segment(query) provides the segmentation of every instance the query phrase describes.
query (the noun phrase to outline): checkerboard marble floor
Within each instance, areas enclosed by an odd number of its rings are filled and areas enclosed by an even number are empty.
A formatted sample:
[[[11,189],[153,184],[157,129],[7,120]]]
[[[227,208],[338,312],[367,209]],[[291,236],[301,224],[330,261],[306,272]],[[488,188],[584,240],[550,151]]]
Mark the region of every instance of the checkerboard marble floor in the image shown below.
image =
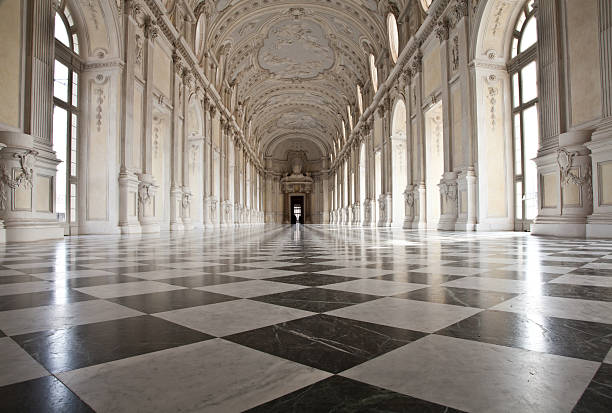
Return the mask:
[[[155,412],[188,411],[232,412],[250,410],[258,412],[451,412],[612,412],[612,242],[538,238],[522,233],[453,233],[350,229],[323,226],[265,227],[132,238],[109,236],[70,237],[59,241],[6,245],[0,252],[0,411],[62,411]]]

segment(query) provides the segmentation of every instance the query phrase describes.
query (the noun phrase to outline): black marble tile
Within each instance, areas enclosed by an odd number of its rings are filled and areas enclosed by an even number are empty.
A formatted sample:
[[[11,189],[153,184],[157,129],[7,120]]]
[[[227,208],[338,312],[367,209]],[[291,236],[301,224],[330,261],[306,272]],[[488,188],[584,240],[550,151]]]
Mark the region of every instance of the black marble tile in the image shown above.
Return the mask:
[[[2,331],[1,329],[0,332],[0,339],[2,337],[6,337],[6,336]]]
[[[19,268],[17,271],[27,274],[33,275],[45,273],[62,272],[82,270],[87,269],[91,269],[85,266],[75,265],[67,265],[57,266],[51,265],[47,267],[44,267]]]
[[[206,273],[213,274],[223,274],[223,273],[239,271],[253,269],[253,267],[242,265],[236,265],[228,264],[226,265],[218,265],[202,267],[202,271]],[[210,262],[216,262],[215,260]]]
[[[567,261],[545,260],[545,256],[544,259],[540,261],[539,260],[539,265],[544,266],[561,267],[563,267],[576,268],[586,264],[583,262],[579,262],[568,259]]]
[[[589,385],[576,405],[573,410],[573,413],[591,413],[608,412],[612,411],[612,364],[602,364]]]
[[[239,344],[319,369],[334,373],[343,371],[425,336],[426,334],[418,332],[341,318],[323,314],[304,318],[229,336],[224,338]]]
[[[402,412],[437,413],[454,413],[459,411],[454,409],[398,393],[339,376],[333,376],[288,394],[284,396],[246,411],[250,413],[308,413],[325,412],[348,413]]]
[[[474,275],[478,277],[493,278],[503,279],[524,281],[543,282],[548,282],[558,278],[562,274],[558,274],[535,272],[519,271],[507,270],[493,269]]]
[[[268,281],[273,281],[308,286],[319,286],[355,280],[358,278],[313,273],[305,273],[301,274],[298,274],[265,279]]]
[[[591,268],[581,267],[570,272],[570,274],[577,274],[586,275],[601,276],[612,277],[612,270],[608,269],[601,269]]]
[[[435,274],[415,272],[408,272],[404,273],[397,273],[389,274],[374,278],[377,279],[391,281],[413,283],[435,285],[441,284],[450,281],[457,279],[465,278],[461,276],[449,275]]]
[[[80,399],[66,386],[53,376],[48,376],[2,387],[0,387],[0,411],[5,412],[19,412],[38,413],[59,412],[66,413],[93,412],[93,410]]]
[[[295,308],[313,312],[318,312],[320,313],[381,298],[377,296],[316,288],[308,288],[299,290],[280,293],[253,298],[253,300]]]
[[[583,299],[590,300],[612,302],[612,288],[608,287],[590,286],[554,283],[548,283],[541,286],[541,295],[569,298]]]
[[[174,310],[184,308],[212,304],[226,301],[235,300],[236,298],[220,294],[197,290],[187,289],[178,290],[121,297],[113,298],[107,300],[146,313],[150,314]]]
[[[206,286],[222,284],[245,281],[250,281],[247,278],[230,276],[221,274],[205,274],[201,275],[184,277],[180,277],[168,279],[156,280],[159,282],[190,288],[196,288]]]
[[[26,282],[39,282],[42,280],[31,275],[27,275],[23,274],[25,275],[4,276],[0,276],[0,285],[5,284],[21,283]]]
[[[0,297],[0,311],[5,311],[59,304],[64,304],[97,299],[96,298],[68,288],[59,288],[54,290],[48,291],[10,295]]]
[[[305,273],[314,272],[319,272],[341,268],[343,267],[337,266],[333,266],[321,264],[302,264],[293,266],[286,266],[277,268],[275,269],[280,269],[292,271]]]
[[[80,288],[103,285],[130,282],[140,282],[145,280],[136,277],[121,275],[106,275],[104,276],[85,277],[66,279],[60,279],[53,281],[57,288]]]
[[[109,267],[107,270],[105,267],[104,271],[107,271],[119,275],[129,274],[133,273],[144,272],[159,270],[163,269],[167,269],[167,267],[163,267],[154,265],[133,265],[125,267]]]
[[[69,328],[25,334],[11,337],[16,342],[49,371],[53,373],[67,371],[129,357],[207,340],[213,337],[149,315],[141,316],[75,326]]]
[[[406,272],[413,269],[422,267],[422,265],[407,264],[403,263],[385,262],[387,263],[373,263],[364,265],[365,268],[378,269],[393,271],[401,273],[402,272]]]
[[[414,300],[470,307],[481,308],[489,308],[519,295],[515,294],[469,289],[450,287],[445,287],[437,285],[397,295],[394,297]]]
[[[601,362],[606,356],[612,345],[612,325],[599,323],[548,317],[531,318],[527,315],[501,311],[487,310],[482,312],[436,332],[436,334],[512,347]]]

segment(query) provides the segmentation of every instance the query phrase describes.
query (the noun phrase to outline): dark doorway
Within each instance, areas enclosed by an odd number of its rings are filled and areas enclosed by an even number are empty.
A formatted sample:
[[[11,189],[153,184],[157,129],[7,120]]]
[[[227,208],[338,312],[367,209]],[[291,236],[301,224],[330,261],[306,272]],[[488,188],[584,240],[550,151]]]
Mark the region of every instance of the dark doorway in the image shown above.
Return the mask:
[[[291,196],[290,200],[291,206],[290,212],[291,214],[291,224],[296,224],[299,216],[299,223],[302,224],[304,223],[304,217],[305,213],[304,206],[304,196]]]

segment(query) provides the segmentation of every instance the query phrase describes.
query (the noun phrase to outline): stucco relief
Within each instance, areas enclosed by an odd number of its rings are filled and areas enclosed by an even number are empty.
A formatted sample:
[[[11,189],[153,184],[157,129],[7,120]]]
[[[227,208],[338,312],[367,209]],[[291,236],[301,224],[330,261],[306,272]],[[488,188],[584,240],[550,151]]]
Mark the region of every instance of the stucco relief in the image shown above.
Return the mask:
[[[261,67],[284,79],[297,78],[304,79],[313,78],[330,69],[334,62],[334,54],[324,33],[322,27],[313,21],[304,19],[279,21],[269,29],[267,37],[258,53],[258,61]]]
[[[322,129],[321,125],[315,118],[310,115],[305,113],[296,112],[284,113],[277,121],[277,126],[280,128],[297,130],[302,129]]]

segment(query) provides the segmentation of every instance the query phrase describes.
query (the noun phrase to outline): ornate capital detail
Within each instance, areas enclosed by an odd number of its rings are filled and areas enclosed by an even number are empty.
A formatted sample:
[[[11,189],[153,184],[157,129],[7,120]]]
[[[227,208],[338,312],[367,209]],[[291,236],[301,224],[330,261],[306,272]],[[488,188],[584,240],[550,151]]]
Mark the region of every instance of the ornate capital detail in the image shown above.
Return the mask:
[[[139,1],[135,0],[128,0],[125,5],[124,12],[126,14],[133,18],[135,20],[136,20],[141,17],[143,13],[143,9],[142,5]]]
[[[468,0],[457,0],[455,7],[454,6],[455,17],[457,21],[461,20],[461,18],[466,17],[468,16],[469,10]]]
[[[6,171],[6,166],[2,165],[0,168],[0,210],[6,210],[8,198],[8,189],[23,188],[27,188],[31,187],[33,179],[33,169],[38,152],[29,149],[26,153],[17,153],[13,154],[13,157],[19,160],[20,169],[18,175],[14,178],[12,178],[11,173]]]
[[[412,63],[411,65],[412,73],[416,74],[417,73],[421,73],[422,71],[422,63],[423,55],[420,49],[419,50],[418,48],[413,57]]]
[[[159,28],[155,20],[150,18],[145,22],[144,32],[146,38],[152,41],[155,41],[159,34]]]
[[[574,163],[574,157],[582,155],[578,152],[571,152],[564,148],[559,148],[557,151],[557,163],[560,169],[561,177],[561,183],[566,185],[571,183],[576,185],[581,188],[585,187],[587,191],[587,197],[590,202],[593,198],[592,183],[592,177],[591,164],[587,163],[579,167],[575,166]],[[585,168],[585,172],[583,177],[581,177],[580,169]],[[576,168],[578,168],[578,176],[571,170]]]
[[[445,20],[441,19],[437,24],[436,29],[435,28],[436,35],[440,42],[448,40],[449,36],[449,28],[448,24]]]

